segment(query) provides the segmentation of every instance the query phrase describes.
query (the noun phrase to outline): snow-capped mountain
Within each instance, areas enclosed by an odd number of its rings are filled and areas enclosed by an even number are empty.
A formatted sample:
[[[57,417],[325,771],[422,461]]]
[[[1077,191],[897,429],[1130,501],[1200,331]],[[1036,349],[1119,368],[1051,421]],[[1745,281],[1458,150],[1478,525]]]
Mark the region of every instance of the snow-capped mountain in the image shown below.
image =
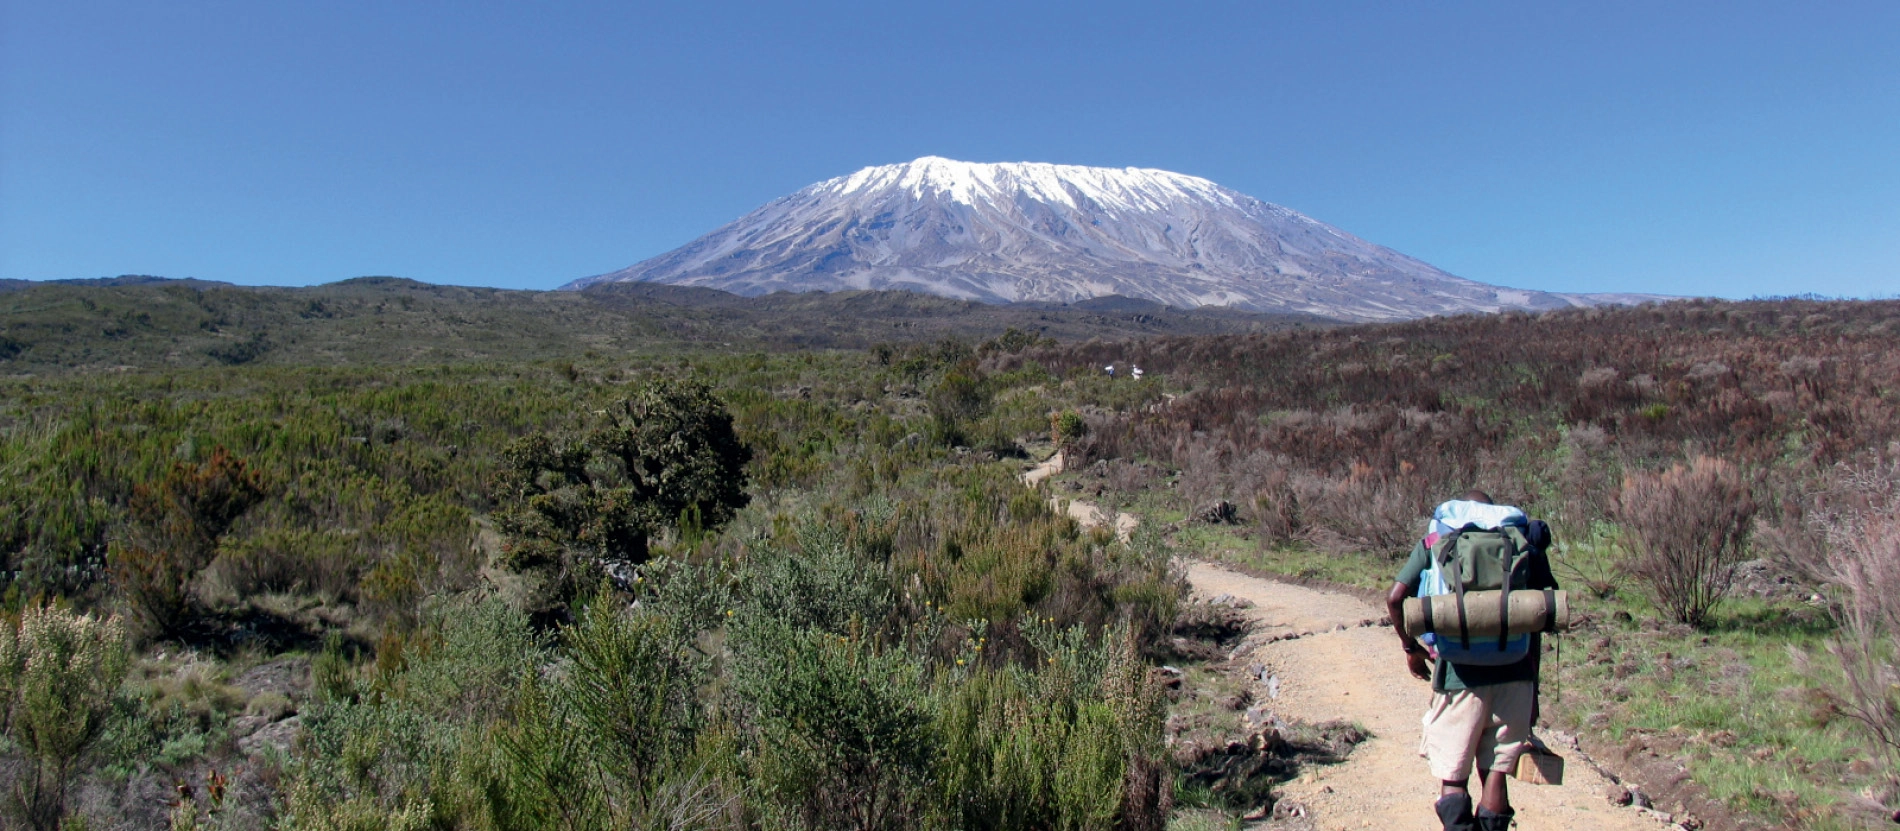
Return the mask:
[[[1230,306],[1263,311],[1297,311],[1350,320],[1383,320],[1462,312],[1583,305],[1644,299],[1627,295],[1566,295],[1496,287],[1461,278],[1298,213],[1191,176],[1153,169],[1117,169],[1033,163],[983,164],[928,157],[908,163],[873,167],[809,186],[673,251],[615,272],[576,280],[563,288],[578,289],[602,282],[641,281],[709,287],[744,295],[854,289],[903,289],[988,302],[1038,301],[1067,302],[1110,295],[1143,298],[1179,307]]]

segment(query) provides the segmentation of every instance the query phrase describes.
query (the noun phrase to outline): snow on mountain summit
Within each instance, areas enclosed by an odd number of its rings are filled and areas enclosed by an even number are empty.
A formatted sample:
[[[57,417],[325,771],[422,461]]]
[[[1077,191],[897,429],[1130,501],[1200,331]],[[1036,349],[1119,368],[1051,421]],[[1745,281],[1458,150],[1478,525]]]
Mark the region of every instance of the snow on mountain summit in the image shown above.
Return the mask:
[[[1208,180],[1162,170],[1134,168],[1119,169],[1035,163],[970,163],[930,156],[909,163],[871,167],[812,186],[808,189],[839,195],[889,188],[903,189],[917,199],[936,194],[969,206],[1022,196],[1032,199],[1077,207],[1079,198],[1107,210],[1157,210],[1173,202],[1203,200],[1232,204],[1231,193]]]
[[[1399,319],[1446,313],[1591,304],[1592,298],[1505,289],[1465,280],[1280,206],[1270,204],[1197,177],[1162,170],[1027,163],[970,163],[932,156],[901,164],[870,167],[812,185],[776,200],[689,244],[620,271],[576,280],[563,288],[578,289],[604,282],[641,281],[708,287],[750,296],[782,291],[902,289],[987,302],[1070,302],[1109,295],[1135,297],[1186,308],[1215,304],[1265,311],[1295,311],[1351,320]]]

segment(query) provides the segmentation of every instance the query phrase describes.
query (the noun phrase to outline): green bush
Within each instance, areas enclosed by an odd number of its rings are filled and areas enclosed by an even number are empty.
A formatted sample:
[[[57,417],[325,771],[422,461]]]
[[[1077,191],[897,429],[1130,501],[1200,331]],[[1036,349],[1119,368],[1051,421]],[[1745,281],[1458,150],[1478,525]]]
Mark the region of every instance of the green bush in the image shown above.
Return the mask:
[[[748,562],[745,576],[747,616],[769,618],[789,627],[813,629],[835,634],[881,626],[894,609],[895,598],[889,584],[888,571],[865,546],[853,544],[843,529],[813,520],[801,524],[795,534],[795,548],[762,550]]]
[[[1066,449],[1086,436],[1088,431],[1087,423],[1079,413],[1073,410],[1065,410],[1051,413],[1051,439],[1058,449]]]
[[[0,625],[0,698],[7,734],[26,757],[26,769],[14,786],[9,805],[34,829],[57,829],[64,813],[67,788],[79,762],[102,733],[116,693],[128,670],[129,656],[124,628],[118,618],[100,619],[51,606],[32,605],[23,612],[16,625]]]
[[[487,755],[489,726],[509,710],[523,684],[545,664],[548,654],[523,615],[498,599],[457,599],[429,608],[419,629],[409,637],[387,640],[378,671],[361,678],[338,677],[340,655],[326,651],[318,684],[337,689],[304,711],[303,753],[293,769],[286,811],[294,826],[357,828],[379,816],[395,824],[413,818],[452,815],[476,800],[466,771]]]
[[[627,783],[640,803],[645,803],[649,785],[665,767],[690,752],[705,715],[698,694],[710,671],[710,660],[695,647],[695,632],[686,621],[663,611],[628,611],[604,596],[589,606],[579,623],[563,633],[564,654],[572,661],[559,683],[559,692],[584,734],[593,738],[601,767]]]
[[[940,445],[966,444],[970,438],[968,431],[970,424],[990,412],[993,393],[983,377],[973,369],[959,367],[946,372],[929,392],[927,397],[933,419],[933,431]]]
[[[905,649],[880,648],[867,637],[792,627],[772,618],[762,617],[748,621],[734,632],[731,682],[745,720],[756,732],[754,773],[771,807],[787,812],[781,819],[809,829],[853,829],[861,831],[912,827],[926,806],[922,797],[937,752],[922,663]]]
[[[512,443],[504,452],[504,466],[495,483],[504,507],[495,517],[497,526],[508,536],[508,563],[517,570],[537,573],[541,583],[536,612],[563,610],[569,601],[598,582],[603,561],[639,565],[648,560],[651,537],[689,517],[695,530],[719,528],[747,503],[745,466],[752,456],[736,435],[731,414],[704,384],[658,376],[603,411],[601,421],[585,433],[565,435],[534,434]]]
[[[1079,627],[1060,629],[1043,622],[1024,628],[1040,659],[1030,669],[1017,665],[945,675],[937,726],[944,747],[937,776],[940,805],[955,827],[998,831],[1047,828],[1092,829],[1152,827],[1166,816],[1167,806],[1156,794],[1164,701],[1148,680],[1125,626],[1092,639]]]
[[[534,676],[523,680],[507,717],[493,732],[499,753],[489,758],[474,793],[483,819],[497,828],[728,828],[738,807],[737,789],[728,773],[730,747],[717,740],[699,741],[706,714],[700,697],[711,663],[695,646],[690,614],[676,615],[657,601],[629,611],[602,594],[563,635],[564,666],[546,682]]]

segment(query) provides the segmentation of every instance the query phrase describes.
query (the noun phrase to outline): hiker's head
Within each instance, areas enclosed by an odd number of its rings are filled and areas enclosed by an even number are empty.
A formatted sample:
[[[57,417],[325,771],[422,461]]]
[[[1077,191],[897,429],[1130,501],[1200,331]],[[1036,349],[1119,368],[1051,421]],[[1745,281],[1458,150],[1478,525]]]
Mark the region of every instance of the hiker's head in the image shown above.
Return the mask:
[[[1482,490],[1472,489],[1464,494],[1462,498],[1466,501],[1475,502],[1483,504],[1494,504],[1491,496]]]

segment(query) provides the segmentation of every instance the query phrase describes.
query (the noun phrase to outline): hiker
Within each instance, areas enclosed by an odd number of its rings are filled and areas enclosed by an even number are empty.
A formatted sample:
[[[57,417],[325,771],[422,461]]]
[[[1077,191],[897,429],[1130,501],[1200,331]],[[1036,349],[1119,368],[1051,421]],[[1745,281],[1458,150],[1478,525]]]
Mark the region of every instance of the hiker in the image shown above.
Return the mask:
[[[1444,537],[1478,528],[1500,529],[1503,523],[1517,524],[1530,552],[1522,559],[1522,583],[1512,580],[1510,589],[1557,589],[1546,553],[1551,535],[1545,522],[1527,520],[1519,509],[1494,505],[1489,495],[1475,489],[1435,510],[1430,533],[1416,545],[1387,596],[1388,608],[1412,676],[1432,682],[1433,697],[1423,719],[1421,752],[1442,788],[1434,809],[1446,831],[1504,831],[1512,826],[1514,811],[1509,804],[1506,778],[1528,747],[1537,714],[1537,686],[1541,648],[1537,634],[1506,652],[1503,637],[1483,639],[1491,655],[1470,655],[1471,638],[1457,654],[1482,663],[1458,663],[1441,657],[1440,652],[1460,649],[1456,636],[1440,636],[1433,649],[1405,632],[1402,601],[1420,594],[1421,584],[1439,575],[1431,566],[1435,549]],[[1475,766],[1481,778],[1481,800],[1474,805],[1468,783]],[[1516,649],[1523,649],[1523,658],[1512,660]],[[1425,593],[1442,594],[1442,587]]]

